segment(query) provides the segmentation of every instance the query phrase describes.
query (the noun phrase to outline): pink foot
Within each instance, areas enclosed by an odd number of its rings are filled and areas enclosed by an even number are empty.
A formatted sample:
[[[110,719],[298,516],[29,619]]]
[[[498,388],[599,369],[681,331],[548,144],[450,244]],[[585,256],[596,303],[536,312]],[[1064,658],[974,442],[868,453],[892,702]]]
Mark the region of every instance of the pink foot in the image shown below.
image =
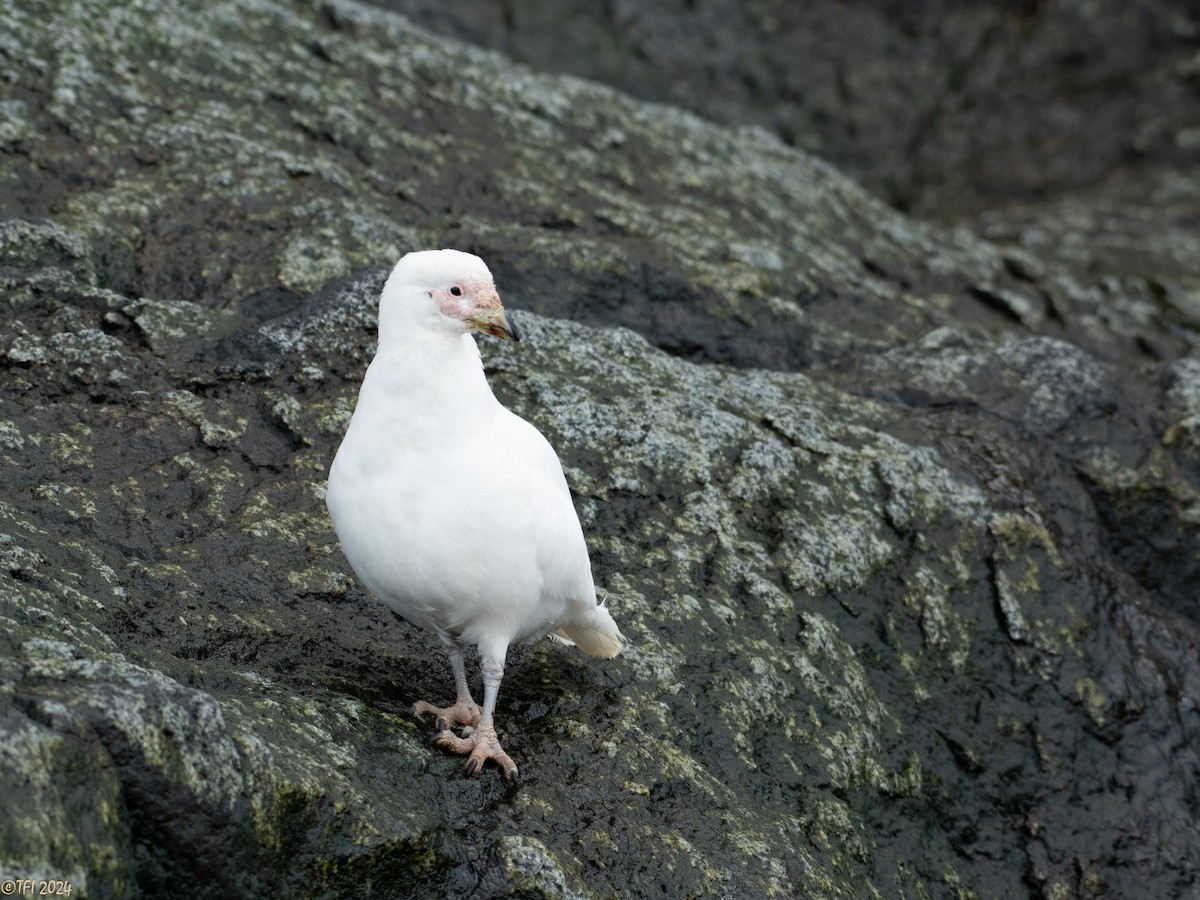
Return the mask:
[[[429,713],[435,716],[436,727],[439,735],[458,725],[466,726],[468,730],[479,722],[481,717],[481,711],[470,697],[464,699],[460,699],[452,706],[440,708],[424,701],[418,701],[409,709],[409,714],[414,717]]]
[[[481,725],[465,737],[459,737],[448,730],[444,730],[437,735],[433,741],[434,745],[458,754],[470,754],[465,767],[467,775],[472,775],[479,771],[488,759],[495,761],[500,768],[506,781],[515,782],[518,772],[517,767],[511,758],[503,750],[492,725]]]

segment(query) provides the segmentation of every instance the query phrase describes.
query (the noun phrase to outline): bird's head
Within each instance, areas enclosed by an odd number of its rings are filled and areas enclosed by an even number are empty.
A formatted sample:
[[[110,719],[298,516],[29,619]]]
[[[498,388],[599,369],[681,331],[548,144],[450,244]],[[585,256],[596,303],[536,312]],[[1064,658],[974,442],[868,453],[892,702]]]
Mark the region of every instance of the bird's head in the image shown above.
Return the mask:
[[[400,259],[388,279],[381,297],[381,335],[384,315],[406,319],[408,323],[444,331],[477,331],[505,339],[519,340],[519,330],[502,305],[492,276],[485,263],[475,255],[451,249],[410,252]]]

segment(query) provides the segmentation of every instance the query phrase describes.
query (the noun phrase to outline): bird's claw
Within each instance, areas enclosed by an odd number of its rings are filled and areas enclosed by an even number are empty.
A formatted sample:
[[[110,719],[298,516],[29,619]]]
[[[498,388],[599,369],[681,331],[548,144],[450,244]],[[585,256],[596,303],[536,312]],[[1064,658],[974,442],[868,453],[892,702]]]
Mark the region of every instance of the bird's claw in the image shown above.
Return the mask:
[[[464,737],[460,737],[449,731],[439,733],[433,740],[434,745],[452,752],[469,756],[465,766],[465,772],[469,777],[481,771],[485,762],[491,758],[499,766],[506,781],[515,785],[518,774],[517,766],[502,748],[493,727],[489,725],[476,727],[472,733]]]
[[[511,786],[517,786],[520,781],[518,771],[512,761],[506,754],[502,754],[504,759],[511,765],[510,769],[496,757],[497,763],[501,768],[501,774],[505,781]],[[483,763],[478,759],[471,757],[464,766],[464,773],[469,777],[476,775],[483,767]]]
[[[462,725],[469,729],[480,721],[481,713],[479,707],[469,697],[460,700],[451,706],[443,708],[437,707],[425,701],[418,701],[409,708],[408,715],[415,718],[425,714],[431,714],[435,716],[435,726],[438,735],[448,731],[456,725]]]

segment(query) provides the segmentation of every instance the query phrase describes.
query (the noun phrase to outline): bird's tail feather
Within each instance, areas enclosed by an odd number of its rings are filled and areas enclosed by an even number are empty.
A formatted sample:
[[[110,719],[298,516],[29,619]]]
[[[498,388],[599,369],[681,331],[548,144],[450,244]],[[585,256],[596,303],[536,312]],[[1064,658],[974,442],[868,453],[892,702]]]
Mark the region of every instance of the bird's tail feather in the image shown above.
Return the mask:
[[[624,643],[624,638],[606,607],[598,606],[592,623],[588,625],[568,625],[552,633],[552,636],[576,645],[587,654],[604,658],[612,658],[620,653]]]

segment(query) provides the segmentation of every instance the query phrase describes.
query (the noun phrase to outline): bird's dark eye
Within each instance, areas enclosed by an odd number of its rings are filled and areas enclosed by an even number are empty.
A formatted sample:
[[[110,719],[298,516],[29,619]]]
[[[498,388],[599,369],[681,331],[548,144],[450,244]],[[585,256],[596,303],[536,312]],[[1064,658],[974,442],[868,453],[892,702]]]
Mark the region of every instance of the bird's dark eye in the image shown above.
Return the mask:
[[[450,293],[454,296],[461,296],[463,292],[461,288],[457,286],[450,287]]]

